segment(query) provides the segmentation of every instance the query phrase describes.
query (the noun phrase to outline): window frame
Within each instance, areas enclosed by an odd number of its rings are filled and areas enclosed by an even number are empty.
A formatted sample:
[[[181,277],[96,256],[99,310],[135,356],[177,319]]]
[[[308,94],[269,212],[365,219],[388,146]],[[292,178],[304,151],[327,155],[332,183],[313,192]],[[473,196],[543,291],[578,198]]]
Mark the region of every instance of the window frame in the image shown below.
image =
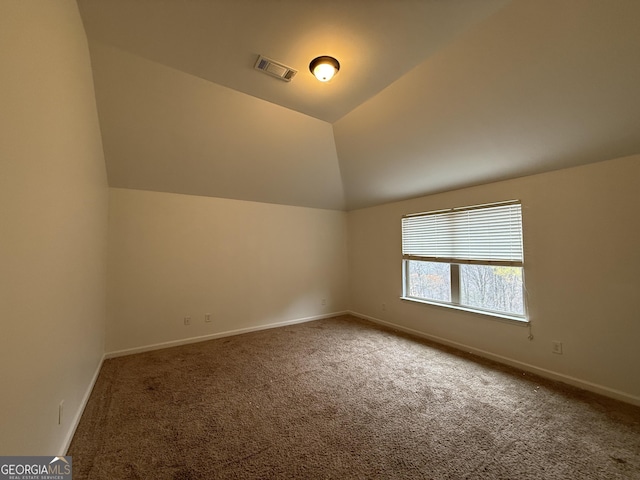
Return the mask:
[[[458,259],[453,256],[439,257],[405,254],[405,229],[403,223],[402,234],[403,251],[402,256],[402,295],[401,299],[415,302],[456,309],[501,319],[511,320],[520,323],[529,323],[526,295],[524,257],[522,242],[523,233],[522,216],[522,206],[519,200],[510,201],[464,207],[414,214],[405,215],[401,218],[422,217],[432,215],[441,215],[453,212],[462,212],[503,206],[518,205],[519,209],[519,231],[520,247],[519,260],[494,260],[475,258],[468,258]],[[462,278],[460,265],[505,266],[513,266],[521,268],[522,280],[522,291],[523,315],[466,305],[461,303]],[[418,297],[410,295],[410,261],[436,262],[448,264],[450,273],[450,292],[451,302]]]

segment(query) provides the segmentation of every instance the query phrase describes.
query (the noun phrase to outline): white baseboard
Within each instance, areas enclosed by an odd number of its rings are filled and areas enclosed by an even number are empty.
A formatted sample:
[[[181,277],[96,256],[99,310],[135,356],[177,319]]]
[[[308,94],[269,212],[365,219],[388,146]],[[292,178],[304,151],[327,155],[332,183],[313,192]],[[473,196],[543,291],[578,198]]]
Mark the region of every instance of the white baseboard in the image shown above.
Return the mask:
[[[105,359],[107,359],[166,348],[205,341],[220,338],[279,327],[333,317],[347,314],[347,311],[336,312],[290,320],[263,325],[222,332],[166,342],[110,352],[105,354]]]
[[[577,378],[506,357],[450,340],[396,324],[353,311],[348,311],[350,315],[383,325],[420,337],[445,345],[476,354],[480,356],[530,372],[546,378],[552,379],[618,400],[638,406],[640,406],[640,397],[636,396],[614,389]]]
[[[86,390],[80,405],[72,421],[66,436],[65,436],[60,452],[60,456],[66,456],[74,435],[86,406],[94,386],[101,370],[102,365],[106,357],[103,355]]]

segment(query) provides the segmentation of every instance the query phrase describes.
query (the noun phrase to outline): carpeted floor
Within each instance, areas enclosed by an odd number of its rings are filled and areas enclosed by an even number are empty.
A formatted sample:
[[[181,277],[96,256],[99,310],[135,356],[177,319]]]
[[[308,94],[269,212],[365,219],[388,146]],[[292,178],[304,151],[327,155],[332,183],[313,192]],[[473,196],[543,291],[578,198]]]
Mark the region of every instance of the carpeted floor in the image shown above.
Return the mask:
[[[350,317],[344,316],[114,359],[105,362],[68,453],[73,456],[74,479],[369,479],[640,479],[640,409],[550,381]]]

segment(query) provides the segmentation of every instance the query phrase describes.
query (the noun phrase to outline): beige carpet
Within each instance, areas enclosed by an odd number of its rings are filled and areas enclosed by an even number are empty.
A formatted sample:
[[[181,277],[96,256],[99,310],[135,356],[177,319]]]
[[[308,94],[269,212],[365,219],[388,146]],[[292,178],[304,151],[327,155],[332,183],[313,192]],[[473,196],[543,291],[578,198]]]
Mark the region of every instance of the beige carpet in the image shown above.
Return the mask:
[[[114,359],[105,362],[69,451],[73,458],[74,479],[372,479],[640,479],[640,409],[537,377],[346,316]]]

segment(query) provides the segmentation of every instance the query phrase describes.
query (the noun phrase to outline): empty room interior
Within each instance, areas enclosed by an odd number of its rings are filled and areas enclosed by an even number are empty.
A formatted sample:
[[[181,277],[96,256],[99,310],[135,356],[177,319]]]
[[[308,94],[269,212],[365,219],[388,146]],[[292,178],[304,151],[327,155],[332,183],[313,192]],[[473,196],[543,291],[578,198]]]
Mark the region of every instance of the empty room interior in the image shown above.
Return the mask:
[[[0,5],[0,218],[1,406],[0,455],[70,455],[77,478],[640,478],[640,2],[633,0],[387,0],[303,1],[1,0]]]

